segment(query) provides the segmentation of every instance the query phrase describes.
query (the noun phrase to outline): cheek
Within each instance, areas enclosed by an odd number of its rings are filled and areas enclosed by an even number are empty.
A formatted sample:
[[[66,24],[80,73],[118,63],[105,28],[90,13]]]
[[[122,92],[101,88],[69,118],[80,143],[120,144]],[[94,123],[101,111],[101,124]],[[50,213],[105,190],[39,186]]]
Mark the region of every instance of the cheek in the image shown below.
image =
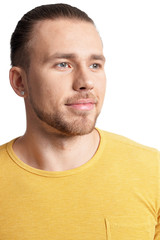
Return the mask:
[[[103,74],[99,77],[100,78],[95,81],[97,81],[96,86],[97,84],[98,94],[99,96],[102,101],[103,101],[104,95],[105,97],[106,87],[106,82],[107,82],[105,74]]]
[[[30,77],[30,81],[29,88],[31,91],[32,95],[33,95],[39,99],[39,102],[46,102],[47,100],[54,99],[56,100],[62,96],[65,91],[65,86],[63,86],[62,82],[58,77],[53,74],[49,73],[49,71],[47,72],[40,72],[38,75],[37,73],[33,74]]]
[[[54,105],[54,106],[59,102],[60,102],[62,95],[63,97],[63,92],[61,92],[61,89],[56,87],[52,84],[49,85],[47,86],[48,85],[44,86],[45,87],[41,89],[41,95],[40,97],[43,102],[44,103],[46,104],[44,105]]]

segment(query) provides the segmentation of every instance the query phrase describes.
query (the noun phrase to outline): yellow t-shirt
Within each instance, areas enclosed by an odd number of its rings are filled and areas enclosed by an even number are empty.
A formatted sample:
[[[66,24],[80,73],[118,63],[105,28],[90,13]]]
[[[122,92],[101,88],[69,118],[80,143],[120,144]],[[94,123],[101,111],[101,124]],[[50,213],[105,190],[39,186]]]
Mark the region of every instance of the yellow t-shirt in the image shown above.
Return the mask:
[[[12,146],[14,140],[0,147],[0,240],[107,240],[160,240],[160,153],[155,149],[144,146],[126,138],[118,135],[100,130],[99,131],[101,138],[100,145],[95,155],[88,162],[77,168],[60,172],[55,172],[39,170],[25,164],[17,157],[13,151]]]

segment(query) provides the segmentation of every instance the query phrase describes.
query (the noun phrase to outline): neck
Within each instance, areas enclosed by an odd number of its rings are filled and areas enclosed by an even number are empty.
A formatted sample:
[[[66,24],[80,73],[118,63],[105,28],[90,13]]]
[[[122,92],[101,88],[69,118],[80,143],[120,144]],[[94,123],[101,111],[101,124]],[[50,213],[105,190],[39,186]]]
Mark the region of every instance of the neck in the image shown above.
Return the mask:
[[[45,132],[34,130],[27,129],[26,133],[15,142],[13,149],[18,157],[24,162],[32,167],[48,171],[63,171],[75,168],[80,166],[85,163],[92,158],[96,151],[98,147],[99,143],[99,134],[95,128],[91,133],[85,135],[79,136],[67,136],[60,134],[54,133],[50,134]]]

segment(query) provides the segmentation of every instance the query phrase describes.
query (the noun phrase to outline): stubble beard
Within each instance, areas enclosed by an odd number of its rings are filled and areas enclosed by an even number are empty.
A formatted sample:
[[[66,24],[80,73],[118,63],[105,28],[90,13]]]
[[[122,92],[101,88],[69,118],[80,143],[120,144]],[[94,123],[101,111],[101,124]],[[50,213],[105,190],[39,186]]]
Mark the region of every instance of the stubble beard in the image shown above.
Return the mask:
[[[47,125],[47,130],[49,126],[51,133],[57,131],[55,132],[67,136],[78,136],[85,135],[90,133],[94,130],[96,123],[97,118],[99,114],[100,113],[95,113],[94,117],[92,117],[92,121],[89,117],[90,113],[88,112],[81,112],[69,113],[65,115],[63,112],[53,112],[51,113],[45,112],[45,110],[41,108],[36,104],[31,96],[30,97],[30,103],[34,112],[38,118],[42,121],[44,125]]]
[[[58,112],[55,114],[49,114],[39,110],[41,109],[34,109],[36,114],[39,119],[54,129],[55,129],[64,134],[65,135],[72,136],[83,135],[91,133],[95,127],[96,121],[96,116],[93,121],[89,120],[84,114],[75,118],[73,116],[73,120],[71,117],[67,117],[68,121],[65,118],[64,114]]]

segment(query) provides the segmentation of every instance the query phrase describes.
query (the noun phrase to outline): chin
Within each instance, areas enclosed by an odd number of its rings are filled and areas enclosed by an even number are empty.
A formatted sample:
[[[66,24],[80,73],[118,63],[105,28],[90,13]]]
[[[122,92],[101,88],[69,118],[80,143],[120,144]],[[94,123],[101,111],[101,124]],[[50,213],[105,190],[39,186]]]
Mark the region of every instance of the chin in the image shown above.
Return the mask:
[[[71,134],[74,136],[78,136],[79,134],[79,136],[86,135],[90,133],[94,130],[95,126],[90,127],[90,126],[86,127],[85,127],[73,129],[72,130],[70,133]]]
[[[69,136],[79,136],[86,135],[92,132],[95,128],[95,123],[91,122],[85,122],[84,124],[80,123],[82,124],[75,123],[69,124],[58,126],[56,126],[56,130],[57,130],[63,134]]]

